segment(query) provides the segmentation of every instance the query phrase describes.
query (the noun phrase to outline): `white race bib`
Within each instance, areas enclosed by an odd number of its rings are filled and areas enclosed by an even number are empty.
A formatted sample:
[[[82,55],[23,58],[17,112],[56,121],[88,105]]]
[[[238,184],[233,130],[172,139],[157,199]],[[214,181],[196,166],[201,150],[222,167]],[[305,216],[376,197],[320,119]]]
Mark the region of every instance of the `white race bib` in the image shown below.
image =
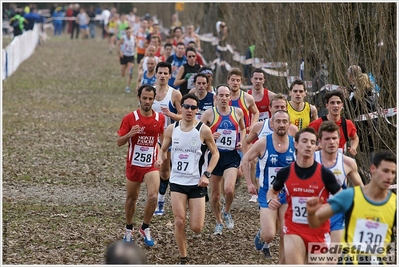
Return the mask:
[[[237,137],[236,132],[235,130],[225,129],[218,129],[217,132],[221,134],[217,140],[216,139],[216,144],[219,149],[226,150],[234,150],[236,146],[236,139]]]
[[[269,113],[267,112],[261,112],[259,113],[259,117],[258,121],[263,121],[267,119],[269,119]]]
[[[353,241],[353,245],[360,246],[362,251],[366,251],[367,245],[375,246],[380,247],[384,245],[385,239],[388,229],[388,225],[384,223],[379,222],[365,219],[357,219]]]
[[[277,172],[283,167],[268,167],[268,175],[269,173],[268,182],[268,187],[269,189],[272,188],[274,182],[276,178]]]
[[[308,198],[309,197],[292,197],[292,221],[296,223],[303,224],[308,224],[307,215],[306,202]]]
[[[184,174],[192,174],[194,171],[194,154],[190,152],[174,152],[173,162],[172,166],[174,172]]]
[[[135,145],[131,164],[135,166],[144,167],[149,167],[152,165],[153,161],[154,148],[152,147],[145,146]]]

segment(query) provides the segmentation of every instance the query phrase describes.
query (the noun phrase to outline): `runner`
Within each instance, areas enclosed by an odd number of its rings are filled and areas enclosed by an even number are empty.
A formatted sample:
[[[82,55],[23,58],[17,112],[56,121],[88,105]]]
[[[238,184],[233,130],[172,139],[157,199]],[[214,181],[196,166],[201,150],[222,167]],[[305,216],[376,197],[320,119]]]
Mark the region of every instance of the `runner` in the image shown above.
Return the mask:
[[[186,219],[186,207],[188,204],[190,226],[191,230],[197,233],[201,232],[204,226],[205,210],[205,197],[207,193],[207,188],[211,174],[219,159],[219,153],[217,148],[210,128],[195,119],[195,114],[198,109],[199,100],[195,95],[190,94],[183,96],[181,101],[182,107],[182,120],[178,121],[173,124],[169,125],[165,132],[161,154],[162,161],[167,158],[168,146],[172,146],[171,156],[173,160],[173,166],[170,179],[171,202],[175,221],[175,238],[179,249],[180,259],[180,264],[187,264],[187,246],[185,229]],[[208,166],[206,157],[208,148],[212,156]],[[160,165],[163,162],[159,161]]]
[[[172,123],[181,119],[181,106],[180,102],[182,98],[181,93],[168,85],[168,81],[171,76],[171,64],[167,62],[159,62],[156,67],[156,95],[155,100],[153,104],[153,109],[158,112],[165,114],[165,123],[164,128],[165,128]],[[164,215],[164,208],[165,200],[164,196],[166,192],[169,182],[171,164],[170,159],[170,151],[168,151],[167,156],[167,160],[164,160],[160,168],[160,183],[158,197],[158,205],[155,211],[155,215]]]
[[[358,185],[363,186],[363,183],[359,174],[356,162],[353,158],[346,156],[339,151],[340,129],[333,121],[325,121],[320,125],[318,134],[320,150],[315,152],[315,160],[334,173],[337,181],[341,186],[346,188],[345,181],[348,177],[354,186]],[[330,220],[330,230],[331,240],[334,244],[340,242],[345,224],[345,217],[343,213],[339,213],[334,215]],[[334,261],[328,262],[331,264],[336,264],[337,257]],[[332,197],[331,193],[329,197]]]
[[[314,160],[314,154],[316,147],[317,135],[313,128],[304,128],[296,133],[295,137],[296,161],[278,171],[276,177],[275,181],[267,193],[267,199],[268,207],[273,210],[277,210],[281,205],[278,196],[280,191],[285,189],[288,206],[284,218],[284,252],[285,264],[304,264],[307,262],[308,244],[311,242],[318,242],[328,246],[330,242],[330,226],[329,221],[325,222],[322,226],[317,229],[310,229],[307,221],[306,200],[314,196],[321,196],[327,199],[329,193],[335,194],[342,189],[337,182],[333,173]]]
[[[146,184],[147,192],[147,200],[144,212],[143,222],[139,232],[143,237],[144,241],[147,246],[153,246],[154,242],[151,236],[149,225],[152,217],[157,205],[156,201],[159,184],[159,165],[154,163],[157,159],[158,153],[157,139],[162,137],[164,130],[165,116],[151,109],[153,103],[155,99],[156,91],[154,87],[147,85],[143,85],[138,90],[138,100],[141,106],[137,110],[126,115],[123,119],[118,132],[117,145],[119,147],[128,143],[129,146],[126,161],[126,200],[125,205],[126,227],[124,241],[129,242],[133,242],[133,219],[142,181]]]
[[[213,212],[216,218],[216,225],[214,235],[221,235],[223,227],[222,218],[222,213],[228,229],[234,229],[234,222],[230,210],[234,197],[235,185],[241,158],[237,151],[241,148],[240,136],[245,136],[244,116],[241,109],[229,105],[231,98],[231,88],[226,84],[222,84],[217,87],[216,94],[215,107],[204,112],[202,116],[201,121],[210,127],[217,145],[220,155],[218,163],[212,173],[211,180],[211,203]],[[225,192],[225,206],[221,215],[220,199],[222,184]]]
[[[381,151],[376,153],[370,166],[371,178],[370,182],[366,185],[362,187],[358,186],[344,190],[328,200],[328,204],[323,204],[325,199],[318,197],[314,197],[307,200],[306,206],[308,213],[307,220],[311,228],[317,228],[330,218],[335,214],[343,213],[346,214],[346,221],[344,233],[340,245],[347,247],[355,247],[359,248],[364,252],[354,249],[347,250],[348,253],[342,255],[340,264],[387,264],[383,260],[379,261],[378,257],[383,259],[386,254],[387,247],[393,242],[394,230],[396,226],[397,208],[397,196],[389,188],[396,178],[397,160],[396,156],[389,151]],[[367,245],[370,247],[377,246],[377,254],[365,253]]]
[[[287,108],[290,115],[291,123],[297,126],[299,130],[300,130],[308,126],[310,122],[314,121],[318,118],[317,111],[316,107],[304,101],[306,94],[306,90],[305,83],[301,80],[296,80],[291,83],[289,90],[290,99]]]
[[[122,35],[121,39],[118,41],[117,45],[118,53],[120,58],[121,72],[121,76],[123,77],[127,76],[126,81],[126,87],[125,89],[126,93],[130,93],[130,86],[132,77],[130,74],[132,71],[134,66],[135,44],[135,39],[132,35],[131,27],[127,27],[125,31],[126,34]],[[129,75],[125,74],[129,73]]]
[[[277,223],[278,219],[280,223],[279,235],[280,239],[279,252],[279,264],[284,264],[284,234],[283,230],[284,220],[284,215],[287,208],[286,196],[283,190],[279,193],[279,202],[281,205],[277,210],[269,209],[266,197],[267,192],[272,185],[279,169],[292,163],[295,159],[295,150],[293,137],[288,135],[288,130],[290,123],[289,114],[284,110],[278,110],[272,114],[271,124],[275,131],[258,140],[244,156],[242,160],[242,166],[249,193],[256,194],[257,188],[251,181],[251,169],[250,162],[257,158],[259,159],[260,171],[259,182],[260,186],[259,191],[260,221],[261,227],[255,238],[255,246],[257,250],[261,250],[267,258],[271,258],[269,246],[276,234]]]

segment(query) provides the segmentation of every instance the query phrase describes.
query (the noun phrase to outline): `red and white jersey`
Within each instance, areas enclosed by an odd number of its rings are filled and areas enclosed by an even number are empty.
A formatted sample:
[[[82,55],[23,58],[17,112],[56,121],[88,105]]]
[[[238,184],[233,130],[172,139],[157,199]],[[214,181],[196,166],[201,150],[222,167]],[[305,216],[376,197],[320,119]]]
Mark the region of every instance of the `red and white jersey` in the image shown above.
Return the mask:
[[[127,166],[144,167],[152,167],[155,161],[156,161],[158,152],[157,145],[158,138],[164,131],[165,118],[164,115],[154,111],[152,117],[145,117],[140,114],[140,109],[126,115],[123,119],[118,132],[118,136],[124,136],[130,131],[133,126],[138,125],[141,127],[140,132],[128,140],[129,147],[126,162]]]
[[[325,202],[328,198],[329,194],[321,177],[322,173],[322,165],[318,163],[316,170],[311,178],[303,180],[298,177],[295,172],[295,163],[291,163],[290,168],[289,175],[285,183],[286,198],[288,206],[284,219],[285,223],[285,233],[290,234],[288,233],[322,234],[330,232],[330,221],[328,220],[319,227],[318,229],[313,229],[308,226],[306,203],[307,199],[311,197],[323,197]]]

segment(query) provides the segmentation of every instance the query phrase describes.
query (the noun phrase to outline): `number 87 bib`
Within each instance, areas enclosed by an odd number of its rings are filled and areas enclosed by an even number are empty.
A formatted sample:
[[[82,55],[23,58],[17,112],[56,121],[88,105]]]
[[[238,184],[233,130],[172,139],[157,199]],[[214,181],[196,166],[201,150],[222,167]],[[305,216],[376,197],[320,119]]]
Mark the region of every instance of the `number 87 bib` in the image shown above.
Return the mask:
[[[190,152],[184,153],[179,153],[175,152],[174,154],[172,167],[174,172],[184,174],[192,174],[194,171],[194,154]]]

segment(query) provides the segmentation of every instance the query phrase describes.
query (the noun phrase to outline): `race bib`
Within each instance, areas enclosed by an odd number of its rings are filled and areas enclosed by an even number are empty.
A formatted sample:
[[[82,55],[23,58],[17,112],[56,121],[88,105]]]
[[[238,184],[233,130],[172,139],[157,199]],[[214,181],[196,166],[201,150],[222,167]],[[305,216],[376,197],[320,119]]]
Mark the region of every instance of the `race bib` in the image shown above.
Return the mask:
[[[258,121],[263,121],[267,119],[269,119],[269,113],[267,112],[261,112],[259,113],[259,117]]]
[[[189,90],[195,87],[194,80],[195,75],[193,73],[187,81],[187,89]]]
[[[307,217],[306,200],[307,202],[308,197],[292,197],[292,221],[295,223],[304,224],[308,224]]]
[[[277,172],[283,167],[268,167],[268,175],[269,173],[268,182],[268,187],[269,189],[272,188],[274,182],[276,178]]]
[[[365,219],[357,219],[353,241],[353,245],[360,246],[361,251],[366,251],[368,245],[375,246],[379,247],[384,245],[385,238],[388,230],[388,225],[384,223],[379,222]]]
[[[140,39],[138,43],[138,47],[142,49],[145,48],[144,45],[144,40],[142,39]]]
[[[152,147],[136,145],[135,144],[134,149],[133,156],[131,164],[135,166],[144,167],[148,167],[152,166],[153,160],[154,148]]]
[[[175,173],[188,174],[192,174],[194,171],[194,154],[190,152],[174,152],[173,155],[173,162],[172,167],[173,165],[173,170]]]
[[[217,140],[216,139],[216,144],[219,149],[228,150],[234,150],[236,146],[236,141],[237,135],[235,130],[223,129],[218,129],[217,132],[221,134]]]

